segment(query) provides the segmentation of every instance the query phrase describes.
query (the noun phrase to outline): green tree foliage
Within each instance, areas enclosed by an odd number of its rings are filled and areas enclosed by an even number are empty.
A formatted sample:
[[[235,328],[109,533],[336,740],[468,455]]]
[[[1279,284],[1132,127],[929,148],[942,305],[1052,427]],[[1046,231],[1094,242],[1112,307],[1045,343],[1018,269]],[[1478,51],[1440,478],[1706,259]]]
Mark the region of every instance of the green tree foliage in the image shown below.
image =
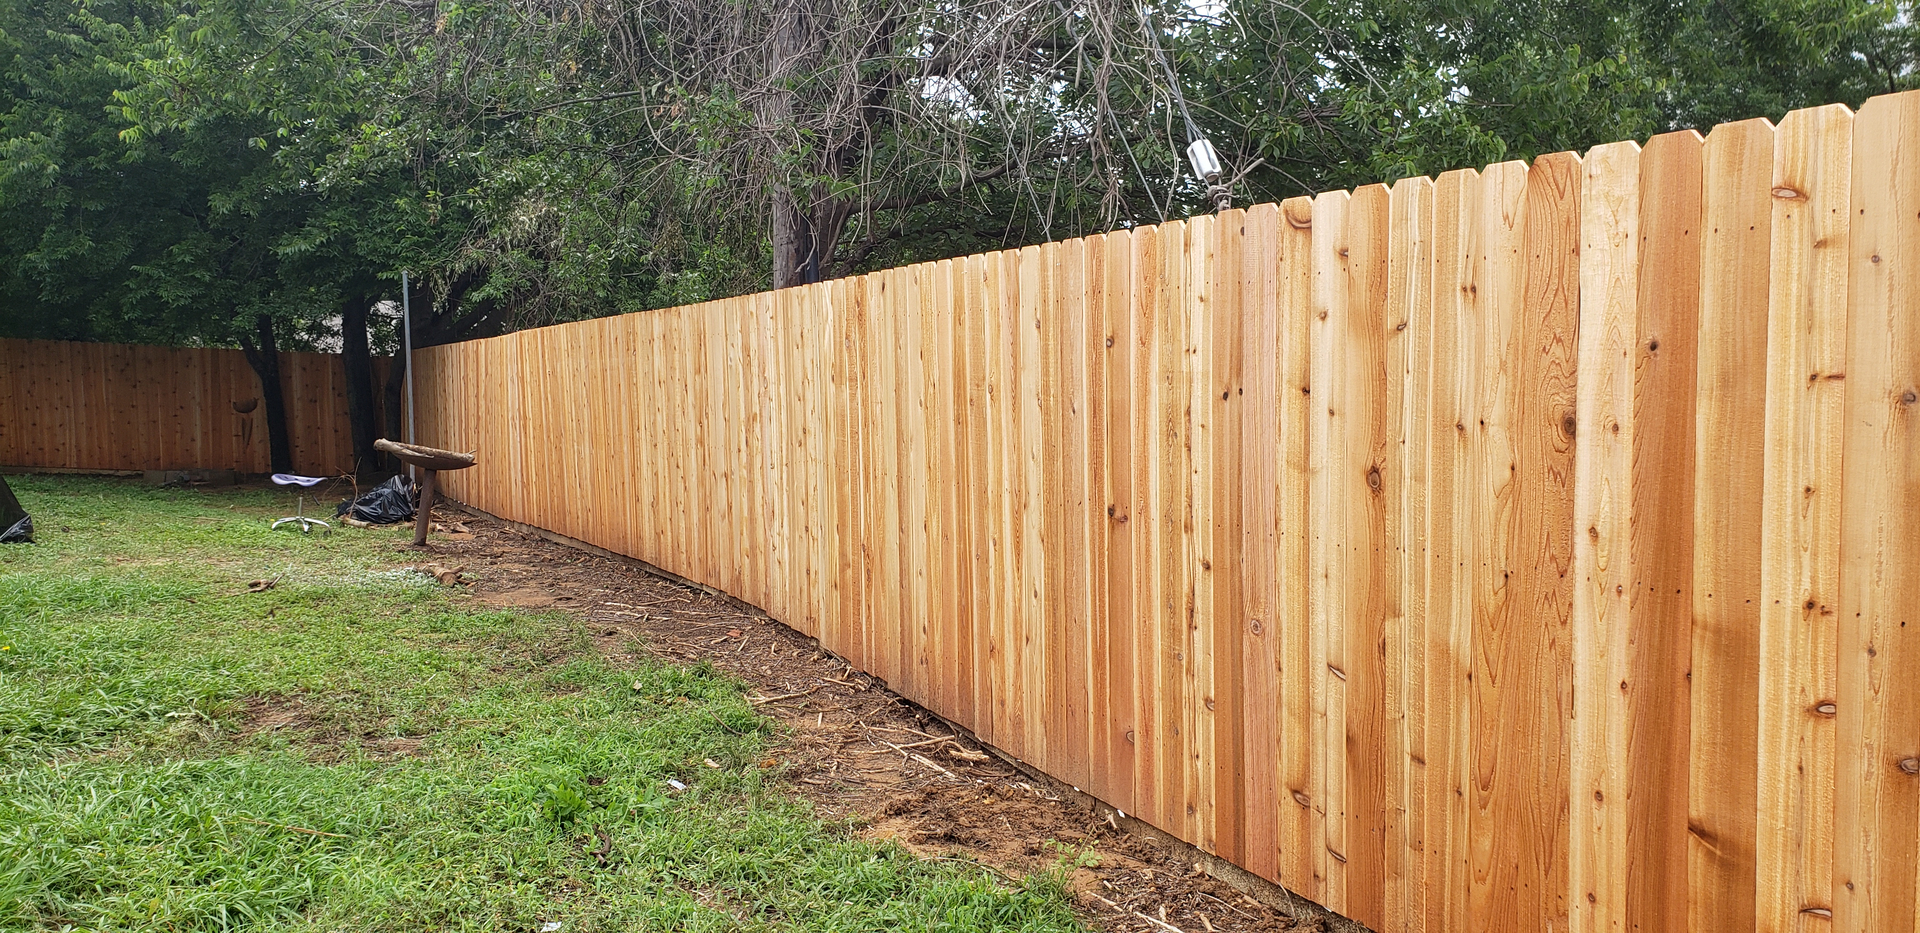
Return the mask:
[[[292,462],[277,374],[280,345],[309,345],[324,336],[310,284],[291,276],[280,242],[300,221],[300,200],[277,186],[271,158],[249,144],[260,122],[221,116],[164,137],[142,136],[129,123],[121,99],[144,80],[139,66],[159,52],[163,9],[127,3],[21,2],[0,12],[0,185],[0,333],[32,337],[245,346],[263,383],[274,467],[284,469]]]
[[[1866,96],[1916,84],[1915,0],[1128,0],[912,2],[908,0],[515,0],[471,5],[438,0],[17,0],[0,11],[0,332],[38,336],[345,348],[354,363],[355,438],[372,439],[369,353],[391,348],[400,269],[414,272],[414,333],[423,346],[554,321],[703,300],[783,284],[1183,216],[1206,207],[1206,190],[1185,168],[1188,117],[1219,145],[1241,203],[1533,155]]]
[[[1779,118],[1793,108],[1836,102],[1857,106],[1870,96],[1916,86],[1919,57],[1912,0],[1366,0],[1281,5],[1255,0],[1228,0],[1217,17],[1188,16],[1174,43],[1201,120],[1241,166],[1262,160],[1247,195],[1264,199],[1569,150],[1753,117]]]

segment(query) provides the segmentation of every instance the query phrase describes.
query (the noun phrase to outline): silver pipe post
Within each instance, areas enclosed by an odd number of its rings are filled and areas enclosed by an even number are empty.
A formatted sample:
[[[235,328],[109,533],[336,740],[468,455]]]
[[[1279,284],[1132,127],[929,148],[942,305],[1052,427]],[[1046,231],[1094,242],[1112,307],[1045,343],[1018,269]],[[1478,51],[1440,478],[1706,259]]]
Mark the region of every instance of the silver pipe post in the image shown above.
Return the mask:
[[[408,272],[402,270],[402,320],[404,363],[405,368],[404,381],[406,392],[406,443],[416,444],[415,427],[414,378],[414,363],[412,353],[411,337],[410,290]],[[414,474],[414,468],[410,464],[407,469],[411,478]]]

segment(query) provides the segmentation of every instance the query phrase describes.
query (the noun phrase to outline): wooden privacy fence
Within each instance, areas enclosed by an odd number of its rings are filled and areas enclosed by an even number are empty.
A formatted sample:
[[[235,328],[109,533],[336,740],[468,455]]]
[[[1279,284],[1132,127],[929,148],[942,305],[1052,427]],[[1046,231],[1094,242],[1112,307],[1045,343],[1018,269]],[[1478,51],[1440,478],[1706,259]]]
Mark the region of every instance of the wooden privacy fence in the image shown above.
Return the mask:
[[[689,307],[559,326],[425,351],[419,360],[424,443],[480,452],[480,468],[446,477],[449,493],[482,508],[638,557],[749,600],[981,738],[1149,822],[1379,930],[1914,930],[1920,902],[1920,260],[1920,94],[1761,120],[1513,163]]]
[[[246,473],[267,473],[272,465],[260,381],[239,350],[0,339],[0,466],[51,469],[121,470],[232,469]],[[280,353],[280,366],[296,472],[327,475],[351,471],[353,457],[346,413],[344,368],[339,354]]]

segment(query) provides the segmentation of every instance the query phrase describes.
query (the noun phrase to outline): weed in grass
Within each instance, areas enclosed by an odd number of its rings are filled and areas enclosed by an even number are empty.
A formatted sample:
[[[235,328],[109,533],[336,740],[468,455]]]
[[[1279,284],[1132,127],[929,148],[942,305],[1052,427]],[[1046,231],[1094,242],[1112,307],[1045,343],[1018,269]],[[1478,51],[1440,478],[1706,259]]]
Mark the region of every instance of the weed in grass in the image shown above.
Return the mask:
[[[338,930],[528,930],[559,920],[568,933],[614,930],[1073,931],[1062,869],[1009,885],[987,870],[865,842],[782,793],[758,767],[769,725],[744,702],[741,686],[706,665],[612,665],[594,653],[585,631],[565,616],[482,611],[466,597],[399,572],[401,531],[346,532],[321,540],[265,530],[286,506],[274,492],[157,490],[100,479],[24,477],[13,484],[46,533],[31,547],[0,549],[0,817],[0,929]],[[267,593],[246,593],[248,580],[279,578]]]

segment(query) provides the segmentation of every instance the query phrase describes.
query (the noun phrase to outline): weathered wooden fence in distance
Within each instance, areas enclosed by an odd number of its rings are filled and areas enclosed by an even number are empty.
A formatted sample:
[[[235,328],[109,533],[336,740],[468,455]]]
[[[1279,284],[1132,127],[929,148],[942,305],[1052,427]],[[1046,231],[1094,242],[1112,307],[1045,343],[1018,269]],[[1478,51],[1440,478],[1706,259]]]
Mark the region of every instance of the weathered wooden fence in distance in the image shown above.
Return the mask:
[[[232,469],[245,473],[265,473],[270,467],[268,434],[259,381],[240,350],[0,339],[0,466],[51,469],[120,470]],[[338,354],[286,352],[279,356],[296,472],[327,475],[351,471],[353,457],[346,412],[344,367]]]
[[[1920,93],[1760,120],[1503,165],[689,307],[558,326],[421,353],[422,442],[480,453],[480,468],[445,477],[450,494],[485,509],[643,559],[750,601],[981,738],[1127,811],[1379,930],[1914,931],[1920,905],[1920,154]]]

